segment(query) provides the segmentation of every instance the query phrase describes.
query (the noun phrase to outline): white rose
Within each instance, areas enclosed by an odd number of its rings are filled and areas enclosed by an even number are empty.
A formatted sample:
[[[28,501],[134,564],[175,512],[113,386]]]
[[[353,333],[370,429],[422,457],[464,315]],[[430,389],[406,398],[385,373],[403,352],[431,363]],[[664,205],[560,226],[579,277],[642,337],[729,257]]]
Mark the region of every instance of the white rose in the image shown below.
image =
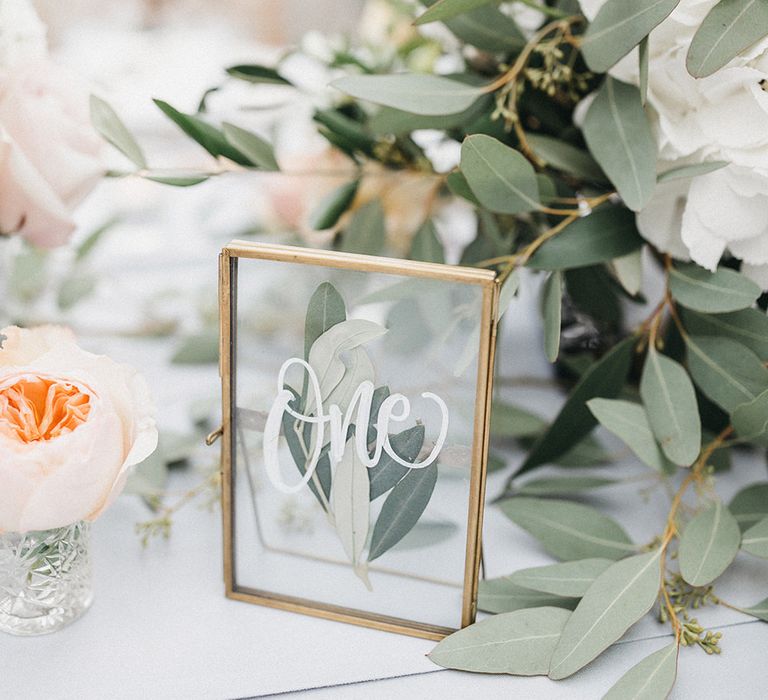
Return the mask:
[[[29,0],[0,0],[0,67],[6,67],[32,59],[44,57],[47,53],[46,38],[46,29]]]
[[[757,279],[768,275],[768,225],[765,211],[768,204],[768,94],[762,84],[768,77],[768,39],[759,42],[712,76],[696,80],[685,69],[686,54],[696,30],[717,0],[683,0],[676,10],[651,33],[649,43],[649,98],[659,149],[659,171],[679,165],[716,160],[727,161],[730,165],[719,171],[684,182],[672,181],[658,186],[653,198],[637,219],[641,233],[656,246],[678,258],[691,259],[709,269],[714,269],[725,251],[745,261],[744,271]],[[611,74],[624,81],[637,84],[639,80],[637,51],[633,52],[611,69]],[[581,0],[582,9],[589,20],[595,16],[606,0]]]
[[[123,489],[131,467],[141,462],[155,450],[158,437],[154,417],[154,410],[145,381],[134,371],[107,358],[83,351],[76,345],[73,334],[64,328],[49,327],[27,330],[11,327],[0,331],[5,338],[0,353],[0,531],[22,532],[60,527],[82,520],[94,520],[107,508]]]

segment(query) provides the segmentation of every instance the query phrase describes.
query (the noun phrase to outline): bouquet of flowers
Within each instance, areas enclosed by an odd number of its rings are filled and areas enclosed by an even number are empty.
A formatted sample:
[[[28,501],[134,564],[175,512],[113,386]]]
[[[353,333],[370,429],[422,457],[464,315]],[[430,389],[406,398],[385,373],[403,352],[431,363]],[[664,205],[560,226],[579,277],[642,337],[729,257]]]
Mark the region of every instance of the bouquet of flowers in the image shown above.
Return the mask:
[[[276,219],[316,245],[320,241],[352,252],[402,254],[417,259],[498,268],[507,300],[534,277],[540,277],[544,353],[552,363],[569,358],[570,391],[553,423],[529,430],[536,417],[517,407],[497,405],[494,425],[505,434],[527,438],[528,454],[510,478],[500,508],[562,562],[483,584],[479,605],[499,614],[445,639],[431,656],[440,665],[468,670],[566,678],[588,664],[654,607],[675,633],[673,642],[641,662],[620,679],[609,697],[665,697],[674,682],[681,645],[719,653],[719,635],[706,631],[689,614],[691,607],[720,603],[711,586],[741,552],[768,559],[768,481],[746,488],[726,506],[718,495],[713,472],[722,470],[732,446],[768,446],[768,232],[764,214],[768,189],[768,4],[760,0],[444,0],[416,3],[375,1],[368,6],[360,43],[312,36],[275,66],[239,65],[228,68],[228,80],[247,81],[258,91],[296,96],[287,109],[311,117],[316,128],[311,156],[285,153],[286,129],[274,128],[276,148],[262,134],[234,123],[217,124],[209,115],[210,90],[192,115],[158,100],[163,112],[216,160],[208,171],[172,173],[149,170],[143,151],[111,108],[98,98],[92,103],[95,126],[136,166],[131,172],[172,185],[189,186],[237,170],[285,171],[269,176]],[[653,542],[634,543],[619,524],[593,508],[561,497],[602,485],[572,474],[539,485],[537,496],[519,495],[531,472],[578,447],[599,423],[616,436],[673,492],[670,509]],[[648,304],[648,317],[630,329],[622,322],[626,307]],[[663,289],[648,299],[642,287],[643,267],[655,271]],[[297,171],[325,174],[319,185],[285,185]],[[548,602],[545,607],[526,607],[518,591],[538,591]],[[588,329],[566,345],[563,328],[574,323]],[[765,601],[742,611],[768,621]]]

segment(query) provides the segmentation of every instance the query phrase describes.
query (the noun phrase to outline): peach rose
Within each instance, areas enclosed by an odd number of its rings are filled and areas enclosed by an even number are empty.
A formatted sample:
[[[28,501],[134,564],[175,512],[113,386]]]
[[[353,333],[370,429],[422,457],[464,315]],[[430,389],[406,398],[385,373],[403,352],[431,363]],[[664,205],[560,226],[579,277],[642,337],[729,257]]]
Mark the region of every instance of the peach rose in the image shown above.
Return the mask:
[[[102,157],[103,144],[90,123],[88,104],[88,92],[75,76],[43,57],[17,65],[5,66],[0,71],[0,234],[19,234],[35,245],[48,248],[64,244],[75,229],[71,211],[94,187],[106,170]]]
[[[131,467],[143,461],[156,449],[158,436],[152,403],[145,381],[133,369],[79,348],[72,333],[61,327],[44,327],[28,330],[11,327],[0,331],[0,525],[0,531],[22,532],[60,527],[82,520],[94,520],[110,505],[123,489]]]

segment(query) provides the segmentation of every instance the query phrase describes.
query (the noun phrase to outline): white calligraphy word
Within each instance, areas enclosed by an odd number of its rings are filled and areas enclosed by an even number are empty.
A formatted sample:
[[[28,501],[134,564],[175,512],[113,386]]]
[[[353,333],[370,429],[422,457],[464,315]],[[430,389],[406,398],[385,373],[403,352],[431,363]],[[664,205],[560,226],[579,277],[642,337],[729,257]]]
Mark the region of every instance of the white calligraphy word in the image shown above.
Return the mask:
[[[330,460],[332,466],[341,461],[347,442],[346,437],[356,411],[355,425],[365,427],[355,431],[354,443],[358,458],[366,467],[371,468],[378,464],[383,452],[402,466],[415,469],[425,468],[436,460],[446,440],[449,420],[448,409],[444,401],[438,396],[429,392],[421,393],[422,398],[433,400],[441,411],[441,426],[439,435],[429,456],[422,462],[409,463],[400,458],[390,445],[388,433],[390,421],[403,422],[409,418],[411,409],[409,400],[401,394],[391,394],[381,404],[376,423],[377,438],[373,455],[368,454],[367,430],[370,420],[374,389],[373,382],[364,380],[354,392],[344,415],[338,405],[332,404],[326,413],[322,404],[320,385],[316,373],[308,363],[298,358],[291,358],[284,363],[279,372],[277,382],[278,394],[269,412],[264,431],[264,458],[267,475],[277,489],[285,493],[296,493],[308,483],[317,468],[325,438],[326,426],[330,433]],[[290,486],[282,478],[278,453],[280,432],[285,412],[294,417],[297,421],[314,425],[314,446],[311,456],[307,453],[306,471],[298,484]],[[291,391],[285,388],[285,375],[292,365],[300,365],[306,370],[309,388],[314,399],[315,415],[305,415],[296,411],[289,405],[296,398]],[[296,432],[303,435],[303,430]]]

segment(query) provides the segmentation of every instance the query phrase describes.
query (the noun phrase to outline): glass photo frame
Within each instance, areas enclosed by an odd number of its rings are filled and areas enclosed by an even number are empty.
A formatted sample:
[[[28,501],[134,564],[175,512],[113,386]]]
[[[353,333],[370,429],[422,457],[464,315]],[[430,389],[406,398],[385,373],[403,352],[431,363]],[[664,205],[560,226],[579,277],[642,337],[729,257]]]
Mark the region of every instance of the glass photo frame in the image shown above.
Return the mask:
[[[222,453],[225,581],[229,598],[436,640],[475,621],[499,290],[497,275],[488,270],[276,245],[234,241],[220,255],[221,371],[223,396]]]

